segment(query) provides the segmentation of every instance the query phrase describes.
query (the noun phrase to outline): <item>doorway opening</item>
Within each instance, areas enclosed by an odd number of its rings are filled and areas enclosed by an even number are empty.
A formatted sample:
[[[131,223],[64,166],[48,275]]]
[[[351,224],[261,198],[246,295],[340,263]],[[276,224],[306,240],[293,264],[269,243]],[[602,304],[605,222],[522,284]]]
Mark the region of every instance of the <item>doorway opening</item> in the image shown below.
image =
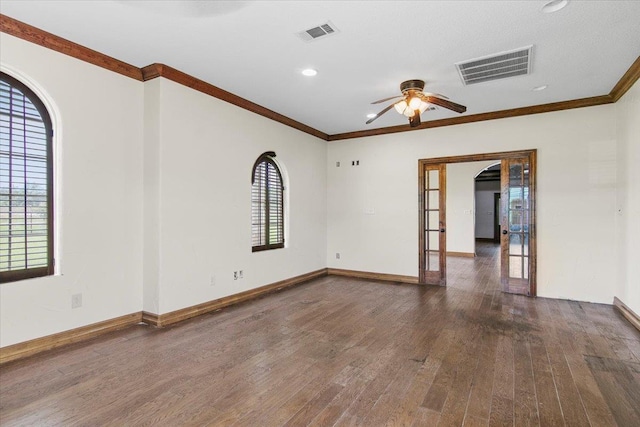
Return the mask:
[[[503,292],[536,296],[536,208],[535,204],[536,186],[536,150],[521,151],[490,153],[419,160],[419,283],[446,286],[447,280],[447,222],[461,213],[449,207],[458,196],[459,189],[448,195],[448,182],[454,183],[453,175],[448,178],[448,169],[459,169],[457,164],[484,161],[488,164],[479,176],[487,170],[492,169],[487,175],[500,176],[500,191],[492,191],[488,200],[489,208],[482,208],[491,232],[485,237],[492,241],[499,238],[500,284]],[[473,237],[474,254],[476,250],[475,239],[476,235],[475,224],[472,220],[474,229],[468,231],[466,238]],[[455,225],[451,232],[457,236],[462,235]],[[470,214],[480,209],[464,209],[464,214]],[[447,202],[449,196],[452,200],[451,204]],[[447,217],[449,209],[451,218]]]
[[[502,290],[500,280],[501,266],[500,255],[500,244],[489,240],[478,240],[476,243],[476,252],[475,257],[447,256],[447,287],[454,289],[493,296],[497,293],[501,293]]]
[[[498,161],[486,167],[475,176],[474,181],[474,200],[475,240],[492,242],[496,243],[500,243],[500,210],[501,188],[501,161]]]

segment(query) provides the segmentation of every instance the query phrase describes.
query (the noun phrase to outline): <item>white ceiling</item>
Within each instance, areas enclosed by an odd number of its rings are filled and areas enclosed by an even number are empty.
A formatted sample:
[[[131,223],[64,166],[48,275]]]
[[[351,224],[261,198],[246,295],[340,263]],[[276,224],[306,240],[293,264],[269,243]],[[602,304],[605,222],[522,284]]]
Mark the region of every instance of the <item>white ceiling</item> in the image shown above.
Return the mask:
[[[617,1],[573,0],[559,12],[545,15],[540,9],[549,0],[486,1],[199,1],[1,0],[1,13],[139,67],[155,63],[164,63],[323,132],[332,134],[407,124],[407,119],[392,110],[370,125],[365,125],[366,114],[378,112],[387,104],[371,105],[371,101],[398,94],[400,81],[423,78],[427,84],[425,91],[445,94],[453,101],[467,106],[467,115],[608,94],[640,54],[640,1]],[[465,86],[461,82],[454,63],[528,46],[534,45],[531,75]],[[302,41],[295,33],[323,24],[329,20],[338,28],[339,33],[309,42]],[[422,114],[423,121],[459,116],[447,110],[441,109]],[[313,67],[320,73],[312,78],[301,76],[300,69]],[[530,89],[543,84],[549,87],[537,93]]]

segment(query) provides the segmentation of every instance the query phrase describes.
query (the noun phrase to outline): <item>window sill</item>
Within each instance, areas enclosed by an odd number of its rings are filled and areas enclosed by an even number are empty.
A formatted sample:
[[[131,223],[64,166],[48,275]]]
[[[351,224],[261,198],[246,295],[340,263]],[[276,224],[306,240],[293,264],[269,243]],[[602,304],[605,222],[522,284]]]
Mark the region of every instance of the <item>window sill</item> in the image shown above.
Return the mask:
[[[266,245],[252,247],[252,252],[259,252],[268,250],[284,248],[284,243],[280,243],[276,244]]]

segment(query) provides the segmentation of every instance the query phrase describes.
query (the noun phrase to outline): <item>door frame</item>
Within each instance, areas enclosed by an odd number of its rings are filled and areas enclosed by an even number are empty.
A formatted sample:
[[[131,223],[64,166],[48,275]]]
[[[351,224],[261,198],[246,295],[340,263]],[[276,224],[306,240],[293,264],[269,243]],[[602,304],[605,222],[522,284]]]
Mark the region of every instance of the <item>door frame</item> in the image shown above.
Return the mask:
[[[536,182],[537,172],[537,149],[474,154],[423,159],[418,159],[418,204],[419,210],[418,214],[419,246],[419,283],[424,284],[425,247],[424,228],[425,224],[424,197],[425,192],[424,175],[425,165],[475,162],[480,161],[501,160],[528,157],[530,168],[530,194],[529,255],[530,269],[529,273],[530,285],[530,296],[537,296],[537,243],[536,239],[537,231],[537,202],[537,186]]]

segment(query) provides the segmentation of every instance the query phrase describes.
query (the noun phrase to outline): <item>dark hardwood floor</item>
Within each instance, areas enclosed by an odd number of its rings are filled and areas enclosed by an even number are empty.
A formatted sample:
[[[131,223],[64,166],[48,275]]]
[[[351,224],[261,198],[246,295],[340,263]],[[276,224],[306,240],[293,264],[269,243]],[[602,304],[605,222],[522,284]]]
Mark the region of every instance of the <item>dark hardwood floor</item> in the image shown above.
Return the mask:
[[[477,426],[498,425],[521,426],[640,426],[640,335],[611,306],[509,295],[499,292],[496,248],[491,244],[479,243],[477,258],[448,258],[449,287],[445,288],[390,284],[331,276],[163,329],[155,329],[141,325],[0,367],[0,425],[129,426],[135,425],[342,426]]]

